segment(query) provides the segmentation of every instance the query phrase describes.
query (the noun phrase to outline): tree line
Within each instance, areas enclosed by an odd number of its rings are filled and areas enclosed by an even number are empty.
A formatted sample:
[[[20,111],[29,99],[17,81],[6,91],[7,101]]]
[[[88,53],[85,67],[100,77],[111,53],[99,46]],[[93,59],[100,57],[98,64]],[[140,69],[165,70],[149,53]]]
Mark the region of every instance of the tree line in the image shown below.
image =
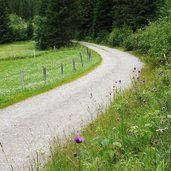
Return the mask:
[[[59,48],[68,45],[72,39],[76,39],[81,40],[85,39],[88,40],[98,40],[102,39],[107,35],[112,32],[113,28],[119,28],[126,27],[135,32],[136,30],[144,28],[151,21],[155,20],[162,15],[166,15],[166,10],[165,10],[170,2],[169,0],[105,0],[8,0],[7,2],[4,0],[0,0],[0,4],[7,7],[1,7],[0,18],[0,31],[3,26],[3,36],[6,35],[5,37],[9,37],[10,27],[8,16],[9,13],[14,13],[19,16],[27,20],[31,20],[34,27],[34,37],[37,42],[38,48],[42,49],[46,49],[54,47]],[[0,33],[0,40],[2,36],[2,33]],[[5,26],[3,22],[7,24]],[[4,41],[8,42],[9,40]]]

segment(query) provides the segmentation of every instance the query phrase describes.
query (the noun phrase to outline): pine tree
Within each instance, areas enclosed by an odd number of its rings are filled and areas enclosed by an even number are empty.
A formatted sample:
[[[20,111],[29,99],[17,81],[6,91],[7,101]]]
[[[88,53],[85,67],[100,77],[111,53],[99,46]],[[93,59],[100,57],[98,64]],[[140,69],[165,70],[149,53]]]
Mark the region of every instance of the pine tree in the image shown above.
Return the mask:
[[[45,16],[46,15],[47,7],[48,9],[49,0],[42,0],[41,3],[39,13],[40,16]]]
[[[130,1],[124,0],[113,0],[114,5],[113,6],[113,16],[114,20],[113,23],[114,27],[121,27],[125,25],[130,26],[135,32],[137,28],[142,28],[147,25],[148,25],[149,21],[151,21],[153,20],[159,15],[161,6],[163,6],[165,0],[150,0],[152,1],[146,0],[128,0]]]
[[[7,5],[5,0],[0,0],[0,44],[10,42],[12,41],[12,30],[10,26],[10,23],[7,10]]]
[[[61,47],[69,44],[71,39],[73,38],[74,29],[75,25],[76,13],[76,0],[50,0],[48,8],[46,12],[46,14],[45,21],[40,23],[43,23],[39,26],[42,27],[40,36],[38,42],[38,46],[41,48],[45,49],[54,47],[59,48]]]
[[[93,31],[93,26],[92,28],[93,24],[94,14],[94,9],[96,4],[96,0],[80,0],[80,6],[79,17],[80,15],[78,26],[79,37],[80,39],[84,39],[87,36],[92,36],[94,34]]]
[[[32,19],[35,13],[37,13],[37,11],[40,5],[40,1],[42,0],[7,0],[8,4],[8,7],[10,11],[10,13],[14,13],[23,18],[27,20]]]
[[[27,27],[27,32],[26,30],[27,34],[27,39],[29,40],[33,38],[33,31],[34,31],[32,22],[30,21],[32,20],[30,20]]]
[[[112,30],[113,18],[112,14],[113,0],[97,0],[97,4],[96,4],[94,20],[93,27],[95,35],[95,37],[98,33],[103,32],[110,32]]]

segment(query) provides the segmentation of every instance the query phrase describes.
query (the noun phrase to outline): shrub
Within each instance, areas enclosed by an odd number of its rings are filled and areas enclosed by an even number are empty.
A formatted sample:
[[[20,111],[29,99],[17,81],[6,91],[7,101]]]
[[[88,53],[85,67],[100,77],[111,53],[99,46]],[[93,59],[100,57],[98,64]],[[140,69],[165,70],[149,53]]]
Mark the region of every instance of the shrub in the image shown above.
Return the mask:
[[[11,14],[10,17],[11,24],[13,32],[14,37],[13,38],[14,41],[27,40],[27,22],[20,17],[14,14]]]
[[[124,45],[127,50],[135,50],[140,52],[141,53],[146,54],[150,57],[147,60],[151,63],[155,65],[159,65],[159,63],[163,57],[164,56],[166,56],[166,58],[170,58],[171,48],[171,29],[170,31],[171,25],[171,15],[170,17],[166,17],[162,18],[155,22],[150,23],[150,25],[145,28],[143,29],[145,30],[139,30],[135,33],[131,35],[124,41]]]
[[[105,31],[100,31],[102,32],[99,32],[95,41],[98,43],[105,44],[106,44],[108,39],[109,33]]]
[[[109,45],[111,46],[115,46],[122,45],[125,39],[127,39],[127,38],[131,33],[132,35],[132,31],[131,29],[127,27],[122,27],[124,28],[114,28],[112,32],[110,34],[108,40]]]

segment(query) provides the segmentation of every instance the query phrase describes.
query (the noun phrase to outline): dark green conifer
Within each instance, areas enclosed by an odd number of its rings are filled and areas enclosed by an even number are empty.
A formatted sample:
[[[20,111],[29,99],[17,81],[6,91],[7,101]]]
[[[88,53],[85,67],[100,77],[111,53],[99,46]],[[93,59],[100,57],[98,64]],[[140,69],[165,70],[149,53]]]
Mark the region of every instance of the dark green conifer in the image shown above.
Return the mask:
[[[40,34],[43,35],[39,37],[39,42],[38,46],[41,48],[45,48],[45,49],[49,48],[53,48],[54,46],[57,48],[68,45],[73,37],[74,30],[75,26],[76,12],[76,0],[50,0],[49,3],[48,8],[46,12],[45,21],[44,19],[43,28],[39,31],[43,32]]]
[[[94,21],[93,23],[93,27],[95,34],[96,35],[101,32],[110,32],[112,30],[113,18],[112,14],[113,0],[97,0],[95,11]]]
[[[86,36],[90,36],[94,35],[93,27],[94,13],[94,9],[96,4],[96,0],[80,0],[80,4],[79,17],[80,17],[79,20],[78,26],[79,38],[82,39],[86,37]]]
[[[12,29],[11,28],[9,19],[7,9],[7,5],[5,0],[0,0],[0,44],[5,43],[11,42],[13,37],[12,33]]]

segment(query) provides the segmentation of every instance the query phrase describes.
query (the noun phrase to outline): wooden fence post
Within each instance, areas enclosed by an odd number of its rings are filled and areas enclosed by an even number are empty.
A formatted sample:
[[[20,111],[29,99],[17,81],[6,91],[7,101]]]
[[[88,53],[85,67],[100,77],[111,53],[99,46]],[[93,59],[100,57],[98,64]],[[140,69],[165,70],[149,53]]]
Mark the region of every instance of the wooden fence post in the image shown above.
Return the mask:
[[[33,55],[35,58],[36,54],[36,50],[33,51]]]
[[[87,62],[90,62],[90,55],[91,55],[87,46]]]
[[[73,57],[73,71],[76,71],[75,59]]]
[[[53,47],[55,48],[53,48],[56,53],[56,46]]]
[[[82,67],[84,66],[83,59],[83,57],[80,51],[80,59]]]
[[[46,70],[46,65],[44,65],[43,70],[44,80],[46,84],[47,73]]]
[[[64,73],[64,67],[62,62],[61,64],[61,74],[63,77]]]
[[[91,49],[89,52],[89,61],[91,61]]]
[[[25,88],[24,79],[24,74],[22,70],[20,70],[21,85],[23,92]]]

